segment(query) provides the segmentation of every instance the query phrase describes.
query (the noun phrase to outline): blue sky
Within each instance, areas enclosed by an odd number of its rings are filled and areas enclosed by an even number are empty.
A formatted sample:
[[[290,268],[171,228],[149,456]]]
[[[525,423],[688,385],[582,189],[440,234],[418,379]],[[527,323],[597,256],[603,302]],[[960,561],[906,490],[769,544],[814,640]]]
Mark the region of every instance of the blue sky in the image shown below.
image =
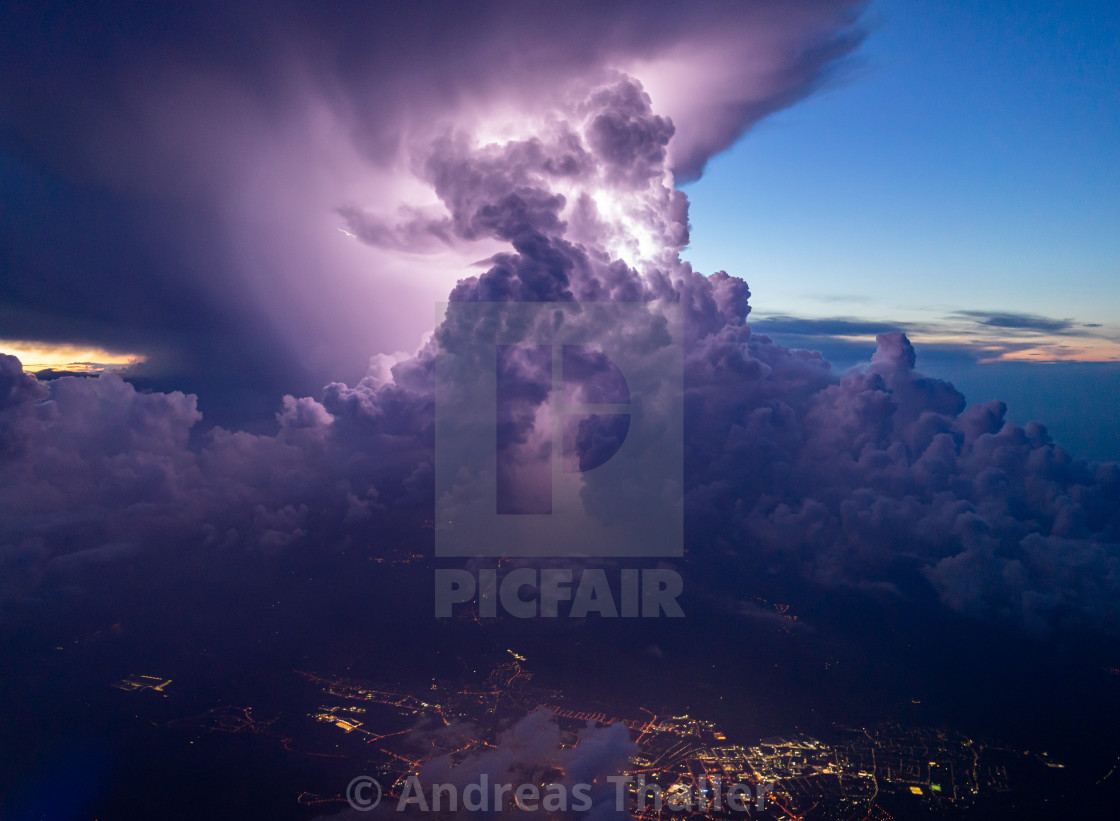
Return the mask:
[[[745,277],[753,289],[756,320],[772,316],[863,319],[903,325],[917,341],[965,352],[978,340],[998,348],[989,358],[1015,358],[999,344],[1022,337],[1043,347],[1018,358],[1120,360],[1120,201],[1120,6],[1106,3],[920,3],[892,1],[870,5],[868,39],[848,71],[829,90],[762,122],[730,151],[714,159],[701,180],[686,187],[692,202],[692,245],[684,255],[701,271],[723,268]],[[1058,334],[1043,333],[1031,320],[1038,317],[1066,321]]]

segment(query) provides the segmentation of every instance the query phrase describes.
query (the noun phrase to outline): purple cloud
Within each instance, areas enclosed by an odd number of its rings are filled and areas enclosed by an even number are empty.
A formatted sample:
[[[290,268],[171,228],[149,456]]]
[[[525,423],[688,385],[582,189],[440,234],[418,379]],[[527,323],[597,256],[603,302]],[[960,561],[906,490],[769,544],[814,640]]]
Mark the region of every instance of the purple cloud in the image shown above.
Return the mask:
[[[780,346],[747,326],[750,293],[745,282],[722,271],[704,277],[678,257],[688,238],[687,200],[675,187],[674,171],[697,172],[705,158],[757,118],[812,88],[831,59],[847,47],[848,4],[771,4],[731,21],[705,10],[685,40],[668,19],[644,13],[631,30],[610,35],[632,76],[607,59],[595,14],[557,24],[565,39],[587,35],[574,52],[544,48],[517,74],[487,43],[468,37],[482,23],[472,19],[455,35],[436,29],[448,59],[425,64],[407,49],[418,34],[410,18],[384,53],[342,35],[338,52],[317,54],[304,36],[273,55],[263,45],[301,16],[289,10],[252,40],[245,59],[261,71],[234,92],[220,61],[209,75],[228,93],[212,105],[242,99],[256,102],[217,125],[216,161],[189,192],[160,162],[197,150],[151,122],[167,111],[145,109],[153,92],[107,70],[127,112],[145,112],[137,132],[154,138],[136,149],[137,175],[113,176],[116,142],[96,143],[82,170],[127,187],[163,185],[178,196],[227,198],[248,172],[217,173],[251,144],[246,135],[271,115],[281,124],[308,113],[273,96],[289,87],[282,68],[302,67],[313,86],[333,77],[350,105],[345,168],[370,168],[385,185],[381,211],[323,198],[324,213],[344,222],[361,242],[350,242],[328,224],[331,243],[417,257],[483,252],[482,269],[451,287],[452,302],[624,302],[680,304],[684,317],[687,528],[690,557],[768,563],[821,585],[890,590],[900,577],[919,578],[951,609],[1046,628],[1083,625],[1112,632],[1119,630],[1120,467],[1073,461],[1038,425],[1010,426],[1001,405],[970,407],[952,385],[916,372],[916,351],[903,333],[881,334],[872,360],[840,378],[820,356]],[[362,378],[332,380],[318,397],[285,395],[274,434],[199,427],[196,397],[180,392],[142,392],[115,375],[36,382],[10,357],[0,361],[0,550],[8,599],[31,596],[57,572],[134,549],[192,550],[201,545],[274,553],[371,532],[390,511],[428,511],[432,501],[433,373],[441,342],[493,333],[486,325],[450,318],[413,355],[375,356]],[[284,238],[245,270],[223,268],[202,286],[236,295],[282,328],[309,363],[315,346],[360,349],[349,323],[373,321],[354,279],[336,280],[331,254],[317,259],[323,278],[309,279],[305,268],[269,268],[286,245]],[[725,77],[746,73],[724,28],[758,40],[769,71],[739,99],[725,89],[659,109],[659,71],[688,53],[698,32],[713,31],[715,56],[732,61]],[[532,467],[544,390],[532,364],[510,359],[509,468]],[[317,143],[299,138],[249,168],[263,174],[230,209],[232,226],[280,217],[269,163],[297,160]],[[591,459],[616,443],[621,433],[601,420],[575,430],[571,438]],[[190,85],[177,89],[187,135],[217,119],[200,111],[209,97]],[[478,18],[510,36],[542,37],[515,13],[508,19]],[[400,59],[371,99],[356,94],[375,67]],[[84,127],[102,128],[105,112],[77,112]],[[603,387],[590,367],[579,388],[590,395]],[[650,336],[631,343],[649,355],[664,343]],[[628,329],[587,325],[593,339]],[[318,336],[317,324],[342,327],[336,339]],[[395,206],[406,194],[425,200],[400,212]],[[329,106],[324,122],[337,125],[340,106]],[[48,95],[39,113],[66,102]]]
[[[457,4],[205,4],[188,13],[112,3],[55,14],[36,4],[6,7],[0,24],[0,108],[5,187],[21,204],[4,212],[5,326],[14,338],[69,342],[77,339],[149,357],[140,373],[164,390],[190,385],[206,406],[242,423],[283,392],[310,393],[326,381],[359,379],[369,352],[408,346],[430,324],[430,303],[443,298],[468,264],[504,248],[490,238],[559,213],[561,191],[536,198],[533,186],[506,185],[504,198],[461,184],[457,195],[419,196],[417,182],[456,175],[456,133],[503,143],[510,131],[522,140],[517,173],[577,179],[597,169],[615,183],[636,185],[669,167],[682,179],[697,175],[708,158],[766,115],[818,89],[859,43],[858,4],[847,0],[764,0],[748,4],[697,3],[686,10],[669,2],[524,6],[495,2]],[[569,101],[585,108],[588,131],[579,141],[553,115]],[[610,83],[620,72],[639,79],[658,107],[653,118],[638,86]],[[596,203],[567,201],[575,219],[595,220]],[[667,227],[681,225],[682,197]],[[344,227],[368,244],[349,241],[337,228]]]

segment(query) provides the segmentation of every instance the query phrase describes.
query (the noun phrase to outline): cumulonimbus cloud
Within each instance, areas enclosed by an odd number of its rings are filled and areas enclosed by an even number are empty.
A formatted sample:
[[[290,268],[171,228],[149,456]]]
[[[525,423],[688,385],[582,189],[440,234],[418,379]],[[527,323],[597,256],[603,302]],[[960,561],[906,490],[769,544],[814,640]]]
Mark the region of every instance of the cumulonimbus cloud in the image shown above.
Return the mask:
[[[587,136],[585,151],[617,151],[635,167],[613,169],[616,178],[664,169],[663,157],[635,154],[643,145],[664,153],[678,177],[696,176],[706,160],[762,117],[818,89],[859,43],[859,4],[848,0],[754,0],[748,3],[625,2],[608,4],[410,3],[205,3],[187,10],[148,9],[124,2],[54,11],[38,4],[8,5],[0,15],[0,169],[11,206],[2,213],[0,316],[7,338],[95,344],[148,357],[141,371],[160,390],[191,386],[210,416],[243,421],[260,411],[248,399],[315,390],[327,380],[357,380],[370,353],[408,347],[431,322],[431,303],[442,298],[466,266],[501,249],[485,232],[454,221],[441,200],[414,179],[414,164],[437,137],[459,130],[481,140],[538,131],[566,97],[579,104],[588,86],[619,70],[643,80],[663,120],[640,120],[653,129],[676,125],[674,140],[620,145],[634,126],[618,102]],[[349,220],[368,245],[350,241],[337,230]]]
[[[497,140],[461,129],[439,134],[410,150],[413,185],[427,186],[439,208],[365,233],[360,212],[346,214],[358,236],[373,245],[423,232],[442,242],[488,242],[501,249],[451,290],[451,301],[617,301],[679,304],[684,317],[687,542],[692,560],[767,562],[816,584],[890,589],[900,578],[921,580],[951,609],[1044,630],[1072,625],[1119,630],[1120,467],[1073,460],[1037,425],[1009,425],[1000,404],[970,407],[951,384],[918,373],[914,348],[901,332],[881,334],[872,360],[838,376],[820,356],[783,347],[751,329],[748,285],[723,271],[704,277],[679,259],[687,234],[687,201],[674,187],[670,149],[678,124],[661,114],[639,80],[616,72],[598,76],[556,105],[542,130]],[[318,398],[285,396],[275,436],[213,429],[197,447],[189,439],[199,417],[194,398],[180,393],[140,393],[117,376],[38,383],[8,357],[0,373],[2,532],[7,596],[26,596],[83,552],[151,545],[188,550],[204,545],[267,551],[294,550],[376,526],[388,509],[429,510],[432,496],[433,376],[438,340],[429,338],[416,353],[374,357],[364,379],[329,384]],[[435,336],[480,332],[447,320]],[[528,408],[542,396],[528,392]]]

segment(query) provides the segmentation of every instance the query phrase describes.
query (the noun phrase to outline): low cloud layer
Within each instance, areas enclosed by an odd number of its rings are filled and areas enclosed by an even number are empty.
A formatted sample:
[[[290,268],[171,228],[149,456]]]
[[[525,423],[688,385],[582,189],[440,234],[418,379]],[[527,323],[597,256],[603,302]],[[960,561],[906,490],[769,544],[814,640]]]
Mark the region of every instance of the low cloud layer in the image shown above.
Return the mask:
[[[1067,331],[1075,324],[1072,319],[1055,319],[1032,314],[1012,313],[998,313],[969,310],[957,312],[957,316],[966,318],[988,327],[1004,328],[1056,333]]]
[[[1016,361],[1052,362],[1079,361],[1099,362],[1120,360],[1115,330],[1096,323],[1002,311],[960,310],[946,316],[933,315],[903,322],[886,320],[878,321],[845,316],[811,317],[767,315],[754,324],[756,329],[792,346],[817,350],[848,366],[874,349],[874,337],[885,330],[901,331],[920,342],[929,362],[932,355],[942,361],[981,363]]]

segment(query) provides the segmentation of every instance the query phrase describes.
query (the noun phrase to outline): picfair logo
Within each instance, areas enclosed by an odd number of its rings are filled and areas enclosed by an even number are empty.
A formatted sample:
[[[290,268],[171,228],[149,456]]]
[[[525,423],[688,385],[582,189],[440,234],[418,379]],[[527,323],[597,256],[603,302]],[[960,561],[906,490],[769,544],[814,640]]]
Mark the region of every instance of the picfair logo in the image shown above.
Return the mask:
[[[630,429],[630,390],[620,369],[605,354],[588,345],[501,345],[497,347],[496,367],[497,377],[496,510],[499,515],[546,514],[553,513],[553,470],[558,467],[564,474],[588,472],[602,465],[620,450]],[[541,436],[534,435],[539,424]],[[524,422],[533,422],[531,431]]]
[[[443,303],[437,336],[435,441],[436,547],[437,556],[679,556],[683,547],[683,374],[679,306],[673,303]]]

